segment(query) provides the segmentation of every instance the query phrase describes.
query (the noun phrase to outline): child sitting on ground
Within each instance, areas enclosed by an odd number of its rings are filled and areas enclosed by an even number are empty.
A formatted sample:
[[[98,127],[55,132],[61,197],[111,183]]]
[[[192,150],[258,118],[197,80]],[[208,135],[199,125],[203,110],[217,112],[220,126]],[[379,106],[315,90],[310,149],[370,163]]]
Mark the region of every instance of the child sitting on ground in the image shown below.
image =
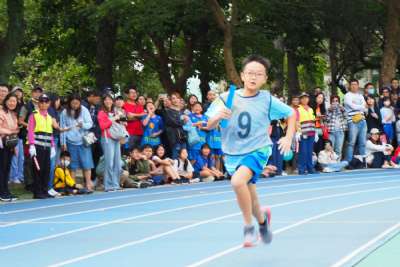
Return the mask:
[[[215,180],[222,180],[225,178],[222,172],[216,169],[214,159],[213,159],[211,154],[211,150],[208,144],[203,144],[200,151],[200,155],[196,158],[194,165],[194,167],[196,175],[200,177],[202,181],[207,182],[211,182]]]
[[[92,192],[90,191],[86,190],[83,185],[76,183],[75,179],[73,179],[68,168],[71,161],[71,157],[69,151],[63,151],[60,155],[60,164],[55,168],[54,181],[54,189],[63,195],[78,194],[87,194]]]
[[[178,173],[183,184],[184,183],[196,183],[200,181],[200,179],[198,178],[194,178],[193,175],[194,169],[192,165],[188,159],[188,153],[187,149],[183,148],[179,150],[178,159],[174,160],[174,167],[175,169]]]
[[[129,174],[129,178],[133,180],[135,182],[145,185],[144,187],[150,186],[153,185],[153,180],[151,179],[150,168],[150,164],[145,155],[142,154],[142,151],[138,148],[134,148],[131,152],[130,156],[127,160],[127,167]]]

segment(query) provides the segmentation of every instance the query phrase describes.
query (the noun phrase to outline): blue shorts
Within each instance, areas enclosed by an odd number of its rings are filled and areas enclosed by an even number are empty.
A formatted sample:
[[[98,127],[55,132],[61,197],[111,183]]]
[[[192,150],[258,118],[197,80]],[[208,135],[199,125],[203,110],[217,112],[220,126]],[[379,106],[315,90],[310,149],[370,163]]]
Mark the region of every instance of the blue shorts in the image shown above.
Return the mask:
[[[94,168],[94,165],[92,157],[92,152],[91,147],[86,147],[83,145],[74,145],[67,143],[67,149],[71,156],[71,158],[70,169],[74,171],[74,170],[78,169],[87,170]]]
[[[272,153],[272,146],[267,146],[250,153],[242,155],[225,155],[225,166],[227,171],[231,175],[241,166],[245,166],[249,168],[253,173],[253,175],[249,182],[255,184],[267,163],[269,158]]]
[[[211,154],[217,156],[222,156],[223,154],[223,153],[222,149],[211,149]]]

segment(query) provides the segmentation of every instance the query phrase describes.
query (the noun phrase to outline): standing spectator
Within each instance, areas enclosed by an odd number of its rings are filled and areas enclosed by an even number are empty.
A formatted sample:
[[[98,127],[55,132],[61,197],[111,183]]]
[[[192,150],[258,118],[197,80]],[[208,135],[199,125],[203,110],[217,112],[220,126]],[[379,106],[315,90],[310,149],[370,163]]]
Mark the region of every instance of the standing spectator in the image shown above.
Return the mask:
[[[3,102],[9,92],[9,88],[8,85],[4,84],[0,84],[0,106],[1,108],[3,106]]]
[[[328,110],[326,120],[327,125],[329,133],[329,139],[331,142],[331,144],[334,148],[335,153],[339,156],[339,160],[342,156],[342,151],[344,140],[345,132],[348,128],[346,114],[344,108],[340,104],[340,100],[338,96],[331,96],[331,104]]]
[[[390,98],[390,88],[386,87],[385,87],[381,89],[381,94],[379,99],[378,104],[379,109],[383,107],[384,106],[383,101],[384,103],[384,98]]]
[[[278,141],[285,135],[284,130],[282,126],[281,121],[277,120],[272,120],[270,126],[270,133],[269,133],[272,143],[273,143],[272,148],[272,153],[268,161],[268,165],[271,165],[276,167],[276,172],[273,174],[279,176],[283,174],[283,175],[287,175],[283,172],[283,154],[280,153]]]
[[[382,144],[380,140],[380,131],[375,128],[370,130],[370,137],[366,144],[367,157],[366,159],[367,163],[370,168],[388,168],[395,167],[396,164],[392,162],[390,156],[393,151],[393,147],[389,144]]]
[[[11,163],[11,167],[9,177],[10,182],[15,183],[22,183],[24,180],[24,137],[25,136],[21,135],[21,130],[18,134],[18,138],[19,138],[17,147],[16,148],[17,152],[13,155]],[[19,118],[19,116],[21,108],[25,105],[24,101],[24,97],[22,88],[17,86],[18,87],[14,87],[11,93],[15,94],[18,100],[17,104],[16,113]],[[22,128],[23,126],[19,127]]]
[[[183,129],[183,125],[189,120],[188,116],[184,115],[180,107],[180,97],[178,93],[172,93],[169,97],[171,101],[171,107],[164,110],[163,119],[165,124],[165,128],[166,134],[168,140],[169,146],[172,152],[172,158],[175,159],[178,157],[178,151],[183,148],[186,148],[186,135]]]
[[[223,155],[221,139],[221,129],[219,124],[218,126],[213,129],[209,130],[207,133],[206,139],[206,143],[210,146],[212,155],[215,161],[216,168],[220,171],[223,172],[223,167],[224,169],[223,162]]]
[[[367,126],[364,113],[367,111],[366,104],[363,96],[359,92],[359,84],[358,80],[354,79],[350,81],[350,91],[345,94],[344,101],[344,106],[348,116],[349,137],[347,151],[346,161],[350,162],[352,159],[356,144],[358,145],[358,155],[365,157],[365,147],[367,131]]]
[[[325,125],[324,121],[326,117],[325,97],[323,93],[321,92],[315,94],[315,99],[313,102],[313,108],[315,116],[315,125],[316,133],[318,136],[318,140],[315,142],[314,147],[314,151],[315,151],[317,155],[324,147],[323,131],[325,130]]]
[[[137,104],[143,108],[144,109],[146,102],[146,98],[142,95],[138,97],[137,100]]]
[[[375,102],[375,98],[371,96],[368,96],[366,100],[368,110],[367,113],[366,117],[367,127],[368,131],[369,131],[374,128],[376,128],[380,130],[384,130],[382,128],[381,119],[381,115],[380,111],[377,106]]]
[[[57,122],[48,113],[48,109],[50,105],[50,99],[46,94],[42,94],[39,98],[38,106],[38,110],[33,111],[28,120],[28,132],[29,154],[32,159],[33,181],[34,179],[33,190],[34,198],[41,199],[52,197],[48,192],[49,179],[50,175],[50,164],[51,158],[55,157],[55,153],[53,134],[53,128],[58,128]]]
[[[200,102],[199,101],[196,95],[191,94],[191,95],[188,96],[188,98],[187,109],[185,111],[185,114],[188,115],[190,114],[192,110],[192,106],[196,103]],[[187,110],[187,113],[186,111]]]
[[[391,103],[393,108],[394,108],[395,113],[396,115],[399,110],[400,112],[400,104],[399,95],[397,93],[393,92],[391,92],[390,97]]]
[[[202,108],[201,104],[198,102],[196,103],[195,103],[191,106],[192,110],[191,109],[192,113],[189,116],[191,123],[192,126],[196,128],[197,133],[199,137],[199,142],[196,143],[191,145],[188,150],[189,152],[189,159],[191,160],[195,160],[200,153],[201,146],[205,143],[206,143],[206,138],[207,132],[205,131],[207,126],[207,117],[203,114],[202,113]]]
[[[210,89],[207,93],[207,100],[204,104],[203,107],[204,113],[207,112],[208,109],[211,104],[216,98],[217,97],[215,91],[211,90]]]
[[[137,90],[133,87],[126,89],[127,99],[123,107],[127,115],[128,123],[126,128],[129,134],[128,149],[129,151],[134,147],[140,146],[143,133],[143,129],[141,121],[142,116],[145,115],[144,111],[144,107],[136,103],[137,97]]]
[[[384,98],[383,101],[384,106],[380,109],[380,111],[382,119],[382,124],[384,132],[386,136],[387,140],[388,143],[391,144],[395,136],[394,135],[393,123],[396,121],[394,110],[392,106],[391,107],[391,102],[389,98]]]
[[[120,181],[119,181],[121,166],[121,156],[120,141],[112,139],[109,131],[113,123],[117,122],[119,120],[119,116],[115,114],[114,107],[114,98],[108,94],[103,96],[102,103],[102,107],[98,114],[98,120],[102,135],[101,140],[102,149],[104,153],[105,168],[104,179],[104,185],[105,191],[114,191],[120,189]]]
[[[81,98],[77,95],[72,95],[68,100],[66,109],[60,114],[60,120],[61,128],[68,128],[69,130],[60,134],[60,142],[64,152],[66,149],[71,155],[72,161],[70,167],[72,177],[75,179],[77,169],[82,169],[88,191],[93,191],[94,187],[93,183],[91,180],[91,170],[94,166],[92,156],[91,146],[85,146],[83,142],[83,136],[92,128],[93,124],[89,111],[81,103]]]
[[[391,87],[390,85],[391,92],[393,92],[397,94],[400,94],[400,92],[399,85],[400,87],[399,80],[396,78],[392,78],[391,81]]]
[[[306,174],[306,170],[310,174],[316,173],[314,169],[312,158],[313,154],[313,145],[316,138],[315,125],[315,118],[313,110],[308,104],[309,102],[309,95],[306,93],[302,93],[300,97],[300,104],[298,109],[299,113],[299,121],[301,129],[301,133],[298,132],[296,135],[297,140],[299,140],[298,168],[299,175]]]
[[[341,171],[350,164],[346,161],[340,161],[340,155],[336,154],[333,148],[332,143],[330,140],[326,140],[324,150],[321,150],[319,154],[318,155],[318,162],[323,169],[321,170],[324,172],[337,172]]]
[[[142,146],[148,144],[154,147],[162,143],[160,137],[163,131],[164,125],[163,121],[161,117],[155,114],[155,108],[154,104],[149,102],[146,105],[147,114],[142,121],[142,123],[144,127],[144,132],[141,144]]]
[[[11,194],[8,188],[8,181],[9,173],[11,165],[12,156],[18,143],[18,137],[17,135],[19,131],[16,108],[17,110],[17,98],[15,94],[8,94],[3,100],[3,106],[0,110],[0,136],[1,140],[0,153],[0,201],[12,201],[17,200],[17,197]],[[11,139],[15,139],[12,143]]]
[[[50,167],[50,172],[49,189],[48,193],[53,196],[60,196],[60,195],[57,191],[53,189],[54,183],[54,179],[56,164],[57,164],[61,149],[60,138],[60,132],[68,130],[67,128],[65,129],[54,128],[53,130],[54,146],[56,152],[56,156],[51,158]],[[56,121],[59,126],[60,124],[60,115],[62,111],[61,100],[59,96],[57,95],[53,95],[49,98],[51,98],[51,104],[48,110],[49,115]]]
[[[374,97],[375,98],[377,96],[376,91],[373,84],[370,82],[369,82],[365,84],[364,89],[364,99],[367,100],[367,97],[370,96]]]
[[[95,168],[96,167],[103,153],[102,150],[100,142],[101,136],[101,132],[98,121],[97,116],[100,108],[99,104],[100,104],[101,99],[99,95],[95,90],[90,90],[92,91],[89,91],[86,98],[86,102],[81,103],[89,110],[89,111],[93,124],[92,128],[89,131],[93,133],[95,136],[97,140],[91,147],[92,149],[92,157]],[[91,174],[91,179],[92,181],[96,181],[96,169],[92,167]]]

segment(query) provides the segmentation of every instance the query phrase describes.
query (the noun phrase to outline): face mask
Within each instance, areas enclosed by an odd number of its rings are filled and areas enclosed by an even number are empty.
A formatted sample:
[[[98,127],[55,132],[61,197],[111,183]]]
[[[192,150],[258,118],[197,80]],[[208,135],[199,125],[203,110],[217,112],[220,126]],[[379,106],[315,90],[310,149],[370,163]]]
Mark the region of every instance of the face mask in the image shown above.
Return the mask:
[[[64,167],[68,167],[70,165],[70,161],[68,160],[64,160],[63,163]]]
[[[375,89],[374,88],[370,88],[368,89],[367,90],[368,94],[373,95],[375,94]]]

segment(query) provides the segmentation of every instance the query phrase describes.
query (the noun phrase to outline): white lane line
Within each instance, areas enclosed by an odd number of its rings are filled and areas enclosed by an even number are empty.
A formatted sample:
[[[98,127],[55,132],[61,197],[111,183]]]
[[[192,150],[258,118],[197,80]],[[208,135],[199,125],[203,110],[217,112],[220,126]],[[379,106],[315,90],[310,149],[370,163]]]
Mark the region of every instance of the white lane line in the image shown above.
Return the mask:
[[[354,220],[349,221],[347,220],[332,220],[326,221],[315,221],[310,223],[315,224],[335,224],[333,225],[342,224],[390,224],[397,223],[397,221],[389,220],[376,220],[370,221],[358,220],[360,221]],[[91,221],[57,221],[35,222],[31,224],[36,225],[42,225],[40,224],[50,225],[87,224],[91,225],[95,223],[98,224],[108,222],[106,221],[95,220]],[[137,220],[133,221],[128,221],[116,223],[115,224],[127,225],[144,224],[160,224],[160,220]],[[182,224],[195,223],[201,220],[162,220],[162,224]],[[217,224],[243,224],[243,221],[239,219],[235,220],[225,220],[222,222],[214,222]],[[279,224],[290,224],[295,222],[295,220],[274,220],[274,225]]]
[[[231,202],[236,200],[236,198],[224,200],[193,205],[183,207],[160,211],[119,219],[107,222],[101,224],[93,225],[72,230],[56,234],[46,236],[39,238],[34,239],[0,247],[0,250],[5,250],[13,248],[20,247],[26,245],[40,242],[80,232],[82,232],[101,227],[137,219],[142,218],[163,214],[201,207],[209,206],[214,205]],[[278,207],[285,206],[319,200],[353,195],[372,192],[376,192],[396,189],[400,187],[400,186],[395,186],[391,187],[385,187],[366,190],[354,191],[343,193],[310,198],[292,201],[285,202],[277,204],[271,205],[271,207]],[[268,194],[264,194],[259,197],[264,197],[269,196]],[[234,212],[235,216],[241,213],[235,213]],[[291,191],[286,193],[292,193]]]
[[[98,202],[103,201],[134,198],[145,196],[160,195],[172,193],[183,192],[183,193],[192,191],[231,187],[231,184],[224,185],[206,186],[198,188],[196,187],[199,185],[207,185],[205,184],[193,184],[196,188],[190,188],[186,190],[172,190],[157,192],[139,194],[100,198],[80,201],[76,201],[68,203],[63,203],[59,204],[28,208],[14,210],[10,211],[0,212],[0,215],[14,214],[19,213],[30,211],[68,206]],[[324,180],[328,179],[337,180],[346,180],[350,178],[341,178],[344,177],[356,177],[361,176],[365,177],[365,173],[357,173],[355,174],[346,174],[338,176],[332,175],[328,175],[311,177],[305,178],[301,177],[298,181],[311,180]],[[283,182],[297,181],[296,178],[281,179],[283,178],[272,178],[275,180],[268,180],[258,182],[258,184],[267,184]],[[379,173],[380,175],[391,174],[394,172],[392,171],[383,171]],[[139,192],[139,189],[128,189],[125,191]],[[145,190],[151,190],[160,189],[160,187],[152,187]],[[367,178],[383,178],[380,176],[370,176]],[[66,198],[60,198],[63,202]],[[74,196],[77,197],[82,197],[80,196]]]
[[[400,200],[400,197],[395,197],[391,198],[383,199],[354,205],[339,209],[334,210],[314,216],[308,218],[287,226],[274,231],[274,235],[277,235],[302,225],[307,224],[314,220],[317,220],[324,217],[343,212],[358,208],[360,208],[372,205],[384,203],[386,202]],[[197,267],[205,264],[227,255],[243,248],[242,244],[235,246],[210,256],[194,263],[188,265],[185,267]]]
[[[239,215],[242,213],[235,213],[207,220],[181,227],[168,231],[137,240],[126,243],[106,249],[87,254],[86,255],[61,262],[50,265],[50,267],[56,267],[63,266],[78,262],[94,257],[105,254],[128,247],[136,245],[160,238],[169,235],[202,225],[221,220],[228,218],[234,217]],[[307,223],[313,220],[317,219],[337,213],[371,205],[397,200],[400,200],[400,197],[396,197],[394,198],[390,198],[367,202],[350,206],[343,208],[334,210],[316,215],[300,221],[288,226],[281,228],[274,232],[274,234],[279,234],[289,230]],[[236,246],[225,251],[223,255],[225,255],[241,248],[242,248],[242,243],[240,246]],[[210,261],[210,260],[203,262],[204,260],[200,261],[202,262],[195,263],[186,267],[195,267]],[[212,256],[212,259],[215,259],[215,256]],[[270,206],[274,208],[274,205]],[[283,203],[279,205],[280,207]]]
[[[17,225],[30,223],[39,221],[44,220],[60,218],[76,215],[78,215],[96,212],[104,212],[109,210],[121,208],[162,202],[167,201],[179,200],[186,199],[190,199],[200,197],[217,195],[228,194],[233,194],[233,190],[225,190],[227,191],[222,191],[210,193],[203,193],[196,195],[192,195],[169,198],[159,199],[154,200],[123,204],[80,211],[73,212],[54,215],[44,217],[40,217],[12,222],[1,222],[0,228],[12,227]],[[394,180],[389,180],[374,182],[356,183],[343,185],[333,186],[328,187],[331,188],[345,188],[353,186],[365,185],[376,184],[389,183],[393,182],[395,183],[400,181],[396,179]],[[288,187],[293,187],[300,184],[290,184],[286,185],[268,186],[257,187],[260,189],[266,189]],[[311,189],[306,189],[302,190],[292,191],[293,193],[302,192],[311,192],[321,190],[320,188],[313,188]],[[303,184],[317,184],[326,183],[332,181],[316,181],[318,182],[300,183]],[[356,179],[351,179],[351,181],[369,179],[367,178],[354,178]],[[282,192],[275,193],[271,193],[270,196],[274,196],[282,194]],[[283,194],[287,194],[284,191]]]
[[[329,267],[339,267],[344,265],[354,258],[356,256],[369,248],[392,233],[399,230],[400,228],[400,222],[388,228],[377,236],[369,241],[363,245],[359,247]]]

